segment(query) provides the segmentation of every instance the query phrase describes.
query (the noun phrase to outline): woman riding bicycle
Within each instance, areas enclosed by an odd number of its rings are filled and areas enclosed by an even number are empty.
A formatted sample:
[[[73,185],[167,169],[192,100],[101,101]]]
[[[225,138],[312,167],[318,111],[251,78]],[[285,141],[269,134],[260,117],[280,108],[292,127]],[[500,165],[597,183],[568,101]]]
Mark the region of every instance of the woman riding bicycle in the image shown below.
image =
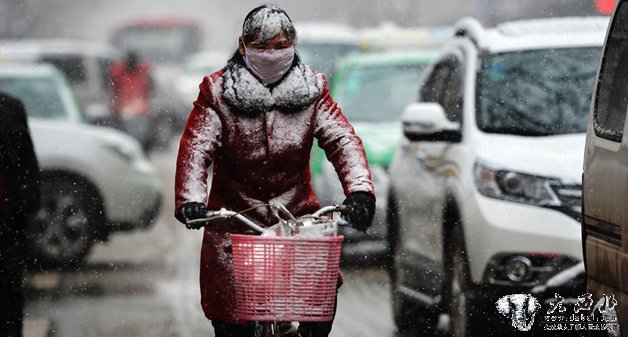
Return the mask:
[[[269,208],[256,206],[272,203],[282,203],[295,216],[312,213],[320,208],[310,183],[309,158],[315,137],[337,171],[346,196],[344,217],[357,229],[365,230],[372,221],[375,208],[374,188],[362,143],[330,95],[325,77],[301,63],[299,56],[295,53],[296,31],[287,13],[273,4],[254,8],[245,18],[238,48],[223,69],[205,77],[200,85],[200,94],[195,102],[180,143],[175,182],[176,200],[175,217],[182,222],[205,217],[207,210],[225,208],[237,211],[249,210],[246,216],[265,228],[276,222]],[[211,320],[217,337],[232,336],[253,336],[253,324],[239,320],[236,313],[230,257],[231,251],[229,233],[245,233],[247,229],[235,221],[224,221],[205,229],[201,254],[201,302],[206,317]],[[333,322],[299,324],[300,336],[328,336]],[[208,197],[208,168],[213,163],[211,190]]]

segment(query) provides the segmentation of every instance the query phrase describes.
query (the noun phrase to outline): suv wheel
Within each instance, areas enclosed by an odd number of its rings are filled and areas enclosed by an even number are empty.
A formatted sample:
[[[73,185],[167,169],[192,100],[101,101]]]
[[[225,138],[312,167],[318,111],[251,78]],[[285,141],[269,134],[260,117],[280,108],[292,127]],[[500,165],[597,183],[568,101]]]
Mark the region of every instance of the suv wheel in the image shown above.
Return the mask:
[[[400,280],[399,274],[402,272],[399,261],[401,259],[395,255],[392,270],[391,288],[392,292],[391,294],[392,300],[393,314],[396,325],[400,331],[405,331],[416,328],[418,326],[417,313],[416,307],[410,303],[407,298],[405,298],[403,294],[399,292]]]
[[[473,320],[477,320],[479,316],[475,315],[475,308],[472,303],[471,298],[472,293],[470,285],[471,283],[468,262],[465,253],[461,228],[457,225],[452,232],[451,241],[451,260],[449,282],[449,297],[450,301],[449,306],[450,325],[451,335],[454,337],[467,337],[475,335],[473,329]]]
[[[388,253],[387,262],[390,262],[391,295],[392,299],[393,315],[398,330],[403,331],[415,330],[422,334],[433,335],[436,329],[438,314],[433,312],[430,308],[423,307],[414,302],[399,291],[400,285],[401,275],[404,271],[401,262],[401,255],[400,251],[401,243],[401,236],[399,232],[396,204],[393,196],[389,193],[389,200],[387,214],[387,218],[389,226],[389,232]]]
[[[41,207],[29,225],[29,243],[37,265],[43,267],[74,267],[83,263],[88,252],[95,240],[99,222],[98,217],[101,212],[95,212],[97,206],[88,188],[80,183],[66,178],[62,179],[54,179],[54,177],[43,177],[41,187]]]

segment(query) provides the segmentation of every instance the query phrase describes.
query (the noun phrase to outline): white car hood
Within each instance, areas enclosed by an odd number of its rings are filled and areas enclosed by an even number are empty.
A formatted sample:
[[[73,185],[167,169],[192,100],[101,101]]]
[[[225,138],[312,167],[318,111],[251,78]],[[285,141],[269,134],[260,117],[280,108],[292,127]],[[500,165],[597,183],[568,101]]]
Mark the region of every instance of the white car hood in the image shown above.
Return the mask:
[[[529,137],[506,135],[484,135],[475,148],[478,161],[498,169],[505,169],[534,175],[558,178],[564,183],[571,184],[581,184],[585,141],[586,133],[539,137]]]
[[[125,134],[120,131],[113,129],[104,127],[100,127],[69,121],[51,121],[45,120],[29,119],[28,122],[33,138],[43,137],[41,136],[50,137],[45,140],[51,142],[62,140],[71,141],[75,146],[79,145],[83,141],[90,141],[96,139],[113,139],[125,142],[137,143],[134,139]]]
[[[154,175],[154,168],[147,160],[143,153],[140,145],[136,140],[117,130],[78,123],[65,121],[45,121],[30,119],[29,124],[35,149],[41,167],[55,168],[64,167],[84,173],[93,171],[96,164],[106,158],[119,158],[120,167],[130,168],[148,175]]]

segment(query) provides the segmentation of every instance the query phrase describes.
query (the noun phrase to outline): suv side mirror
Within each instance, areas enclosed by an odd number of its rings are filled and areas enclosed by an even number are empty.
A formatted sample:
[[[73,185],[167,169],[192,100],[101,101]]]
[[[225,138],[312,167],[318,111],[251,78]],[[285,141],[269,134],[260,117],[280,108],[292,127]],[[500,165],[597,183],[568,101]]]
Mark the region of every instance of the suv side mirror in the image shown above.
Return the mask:
[[[403,132],[406,138],[412,141],[437,141],[460,142],[462,135],[460,128],[460,123],[456,122],[452,122],[448,120],[441,105],[437,103],[412,103],[405,108],[402,116]]]

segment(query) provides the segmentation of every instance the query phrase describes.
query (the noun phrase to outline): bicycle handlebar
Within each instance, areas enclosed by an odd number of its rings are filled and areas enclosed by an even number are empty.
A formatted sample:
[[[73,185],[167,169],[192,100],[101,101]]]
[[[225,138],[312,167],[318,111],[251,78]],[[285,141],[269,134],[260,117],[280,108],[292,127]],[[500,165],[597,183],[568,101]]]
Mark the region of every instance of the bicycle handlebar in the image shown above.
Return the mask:
[[[255,223],[240,213],[222,208],[222,209],[214,211],[208,211],[205,218],[202,218],[186,221],[186,225],[190,228],[197,227],[192,225],[198,225],[199,228],[203,227],[213,221],[222,219],[235,218],[252,229],[259,233],[264,232],[266,228],[260,226]],[[333,212],[342,212],[346,206],[340,205],[335,205],[331,206],[325,206],[315,212],[310,216],[317,217]],[[283,205],[278,204],[276,205],[268,205],[274,212],[275,216],[283,220],[278,214],[279,211],[287,214],[294,219],[292,216]]]
[[[318,217],[328,213],[335,212],[340,212],[345,211],[347,207],[343,205],[333,205],[331,206],[326,206],[313,213],[312,216]]]
[[[187,225],[194,225],[201,224],[200,228],[212,221],[222,219],[226,219],[234,217],[252,229],[260,233],[264,231],[264,228],[256,224],[241,214],[223,208],[216,211],[210,211],[206,213],[206,217],[192,220],[185,221]]]

